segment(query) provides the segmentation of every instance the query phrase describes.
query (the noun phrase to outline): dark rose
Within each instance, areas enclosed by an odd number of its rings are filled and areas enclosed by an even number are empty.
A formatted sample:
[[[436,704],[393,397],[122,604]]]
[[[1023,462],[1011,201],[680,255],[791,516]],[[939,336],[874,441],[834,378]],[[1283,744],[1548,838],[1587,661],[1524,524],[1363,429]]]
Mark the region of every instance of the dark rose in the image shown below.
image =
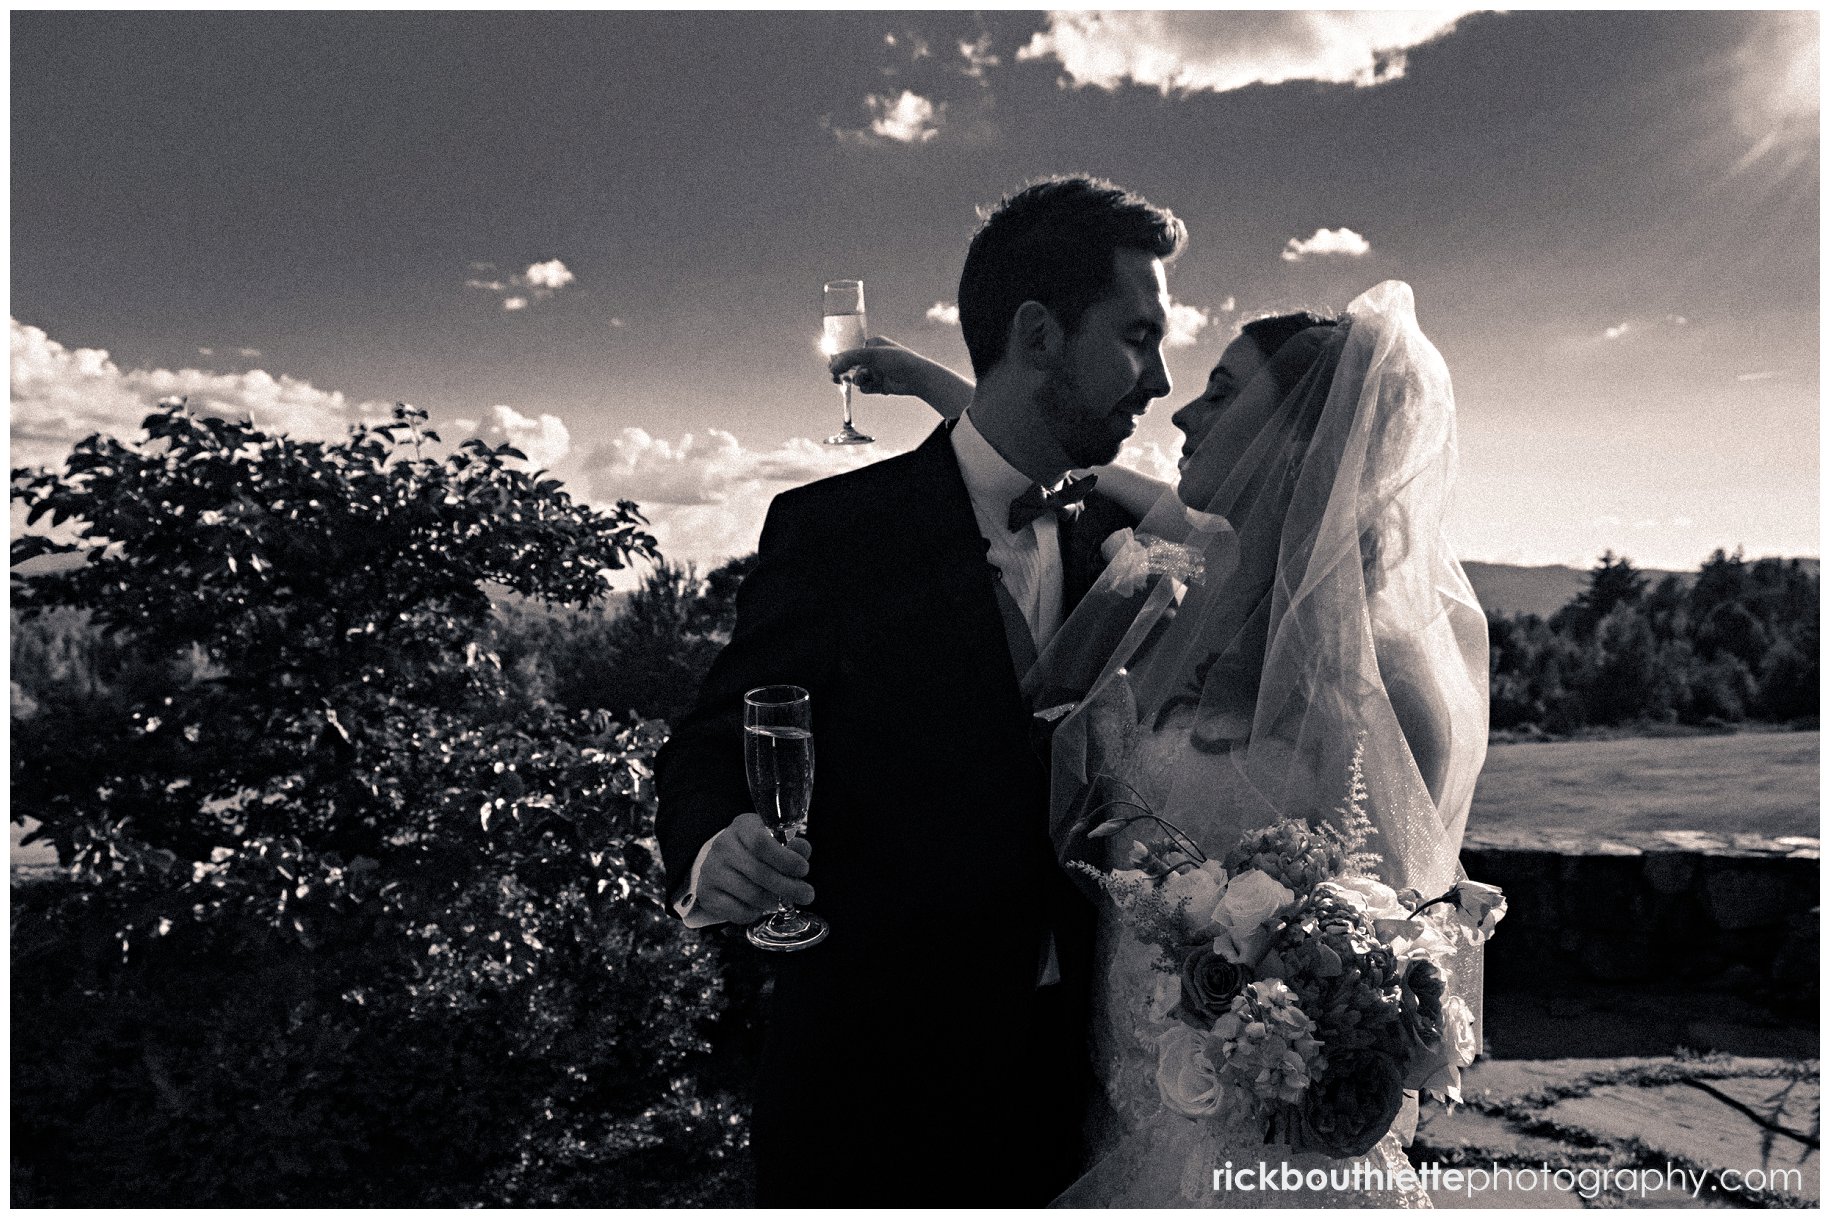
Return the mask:
[[[1427,960],[1412,962],[1403,979],[1401,1021],[1407,1037],[1420,1048],[1431,1049],[1440,1043],[1444,1025],[1443,1002],[1446,986],[1446,977],[1437,965]]]
[[[1327,1071],[1311,1085],[1295,1115],[1293,1146],[1300,1151],[1316,1151],[1338,1159],[1364,1154],[1388,1132],[1404,1101],[1403,1077],[1398,1063],[1390,1056],[1375,1050],[1329,1056]]]
[[[1228,961],[1213,950],[1211,944],[1204,943],[1189,951],[1184,960],[1181,972],[1182,1008],[1198,1020],[1211,1021],[1229,1009],[1231,1000],[1240,993],[1248,978],[1247,971],[1241,966]]]

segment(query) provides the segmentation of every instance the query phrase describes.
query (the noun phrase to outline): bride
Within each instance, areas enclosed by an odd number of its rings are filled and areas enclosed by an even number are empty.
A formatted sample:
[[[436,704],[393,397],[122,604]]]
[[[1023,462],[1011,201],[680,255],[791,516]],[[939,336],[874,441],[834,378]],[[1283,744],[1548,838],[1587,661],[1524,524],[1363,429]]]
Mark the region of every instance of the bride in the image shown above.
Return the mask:
[[[1123,791],[1219,860],[1248,832],[1289,817],[1336,821],[1356,770],[1363,778],[1379,879],[1394,888],[1441,894],[1459,878],[1459,844],[1487,743],[1486,621],[1441,528],[1455,463],[1453,401],[1445,363],[1417,326],[1410,288],[1393,280],[1357,297],[1338,324],[1308,327],[1252,360],[1236,339],[1201,397],[1175,416],[1187,436],[1178,487],[1101,471],[1111,493],[1138,501],[1139,528],[1107,540],[1108,568],[1039,658],[1024,683],[1037,709],[1062,715],[1053,739],[1052,833],[1060,858],[1122,868],[1135,849],[1127,833],[1091,840],[1085,811],[1106,790]],[[1077,1206],[1428,1206],[1427,1196],[1395,1172],[1406,1166],[1400,1136],[1414,1105],[1357,1161],[1332,1161],[1167,1105],[1156,1062],[1165,1009],[1153,956],[1107,909],[1101,920],[1091,1048],[1104,1099],[1087,1121],[1092,1155],[1083,1175],[1057,1202]],[[961,401],[955,378],[900,348],[865,348],[833,363],[874,369],[865,389],[918,392],[946,412]],[[1264,1163],[1335,1171],[1326,1187],[1257,1193],[1244,1169]],[[1463,952],[1453,967],[1456,992],[1478,1005],[1479,952]]]

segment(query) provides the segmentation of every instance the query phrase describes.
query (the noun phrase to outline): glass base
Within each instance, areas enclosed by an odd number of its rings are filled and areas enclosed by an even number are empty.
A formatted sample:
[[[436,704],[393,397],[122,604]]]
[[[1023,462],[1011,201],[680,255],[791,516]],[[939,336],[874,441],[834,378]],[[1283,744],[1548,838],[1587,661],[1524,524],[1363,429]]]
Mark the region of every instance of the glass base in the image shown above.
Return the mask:
[[[850,445],[874,443],[874,437],[859,432],[849,423],[845,423],[839,433],[826,439],[823,443],[830,445]]]
[[[796,910],[783,910],[775,913],[748,928],[745,934],[750,943],[763,950],[782,952],[797,951],[814,946],[826,938],[830,929],[825,920],[815,915]]]

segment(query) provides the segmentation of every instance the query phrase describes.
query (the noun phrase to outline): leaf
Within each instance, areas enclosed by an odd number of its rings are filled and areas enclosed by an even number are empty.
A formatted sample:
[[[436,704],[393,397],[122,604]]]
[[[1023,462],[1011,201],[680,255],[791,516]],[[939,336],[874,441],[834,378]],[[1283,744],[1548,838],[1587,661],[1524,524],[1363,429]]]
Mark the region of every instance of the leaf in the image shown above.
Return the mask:
[[[42,535],[26,535],[11,541],[10,564],[16,565],[45,554],[59,554],[76,552],[77,547],[74,543],[58,542]]]

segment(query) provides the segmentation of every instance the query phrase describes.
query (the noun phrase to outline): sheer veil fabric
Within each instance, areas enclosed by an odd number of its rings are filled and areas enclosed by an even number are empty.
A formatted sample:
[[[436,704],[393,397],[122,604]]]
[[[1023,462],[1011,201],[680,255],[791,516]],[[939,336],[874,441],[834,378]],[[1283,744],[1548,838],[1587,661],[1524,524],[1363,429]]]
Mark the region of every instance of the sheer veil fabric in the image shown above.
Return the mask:
[[[1027,683],[1038,706],[1074,704],[1054,732],[1051,831],[1060,858],[1120,867],[1130,837],[1090,842],[1085,830],[1116,814],[1101,807],[1115,799],[1138,801],[1192,837],[1208,857],[1223,855],[1244,831],[1285,817],[1338,818],[1358,751],[1384,881],[1438,896],[1457,879],[1460,842],[1488,740],[1486,619],[1442,531],[1456,460],[1453,398],[1446,364],[1418,327],[1410,287],[1388,280],[1354,300],[1338,326],[1298,335],[1315,357],[1287,393],[1243,392],[1186,463],[1179,491],[1159,500],[1031,670]],[[1137,1111],[1104,1137],[1108,1156],[1069,1197],[1096,1206],[1114,1169],[1135,1182],[1146,1143],[1204,1143],[1170,1114],[1142,1132]],[[1456,989],[1478,1007],[1479,957],[1467,952],[1456,964]],[[1107,1078],[1109,1100],[1142,1111],[1152,1099],[1123,1095],[1129,1085]],[[1159,1165],[1157,1172],[1182,1178],[1199,1165]],[[1108,995],[1107,1015],[1126,998]],[[1129,1133],[1122,1155],[1111,1145]]]

